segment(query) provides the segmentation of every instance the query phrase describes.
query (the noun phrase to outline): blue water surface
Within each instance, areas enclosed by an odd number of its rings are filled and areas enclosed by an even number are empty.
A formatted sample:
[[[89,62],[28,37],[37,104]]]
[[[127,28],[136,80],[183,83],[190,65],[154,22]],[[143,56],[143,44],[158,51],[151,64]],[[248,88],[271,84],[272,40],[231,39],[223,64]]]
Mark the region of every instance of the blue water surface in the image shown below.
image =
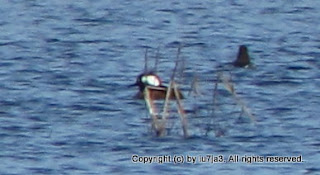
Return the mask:
[[[319,171],[320,151],[319,103],[320,85],[320,33],[319,29],[320,1],[277,1],[269,0],[255,1],[245,0],[157,1],[147,0],[135,1],[123,0],[117,1],[105,0],[57,1],[35,0],[30,1],[4,0],[0,2],[0,87],[0,175],[33,174],[158,174],[162,173],[179,174],[193,173],[198,174],[315,174]],[[167,124],[168,130],[165,136],[157,137],[153,131],[144,101],[132,98],[138,89],[134,87],[128,87],[144,69],[145,51],[148,47],[149,69],[153,65],[155,56],[159,58],[157,71],[165,84],[169,83],[179,46],[183,46],[180,57],[184,59],[184,71],[179,83],[186,97],[183,101],[187,114],[189,138],[184,138],[174,104]],[[231,76],[237,96],[255,117],[253,121],[244,113],[234,97],[219,82],[214,104],[213,94],[217,76],[222,70],[227,78]],[[227,65],[236,58],[238,45],[247,44],[254,66],[248,69],[234,68]],[[243,156],[251,157],[284,156],[302,156],[303,163],[282,163],[254,162],[241,162]],[[162,156],[180,157],[185,162],[145,163],[132,161],[133,154],[143,158]],[[200,162],[200,157],[220,156],[227,160],[229,156],[239,155],[239,162],[226,162],[220,163]],[[199,93],[188,95],[192,82],[196,79]],[[197,158],[196,163],[186,162],[189,155]]]

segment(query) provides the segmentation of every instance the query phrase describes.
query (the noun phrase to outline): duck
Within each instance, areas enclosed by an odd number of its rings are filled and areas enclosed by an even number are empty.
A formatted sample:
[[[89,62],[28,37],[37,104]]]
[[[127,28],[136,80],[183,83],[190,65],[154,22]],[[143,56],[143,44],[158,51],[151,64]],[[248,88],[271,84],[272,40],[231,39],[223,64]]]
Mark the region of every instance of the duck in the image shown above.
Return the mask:
[[[150,98],[154,100],[165,99],[168,89],[168,87],[163,85],[161,80],[159,76],[153,72],[145,72],[147,73],[143,73],[137,76],[136,82],[132,85],[130,86],[137,86],[139,87],[139,91],[136,95],[135,97],[139,99],[144,99],[144,91],[146,87],[148,87],[150,95]],[[176,99],[175,92],[174,94],[174,89],[171,89],[171,92],[169,98],[172,99]],[[178,89],[178,92],[180,99],[183,99],[184,97],[182,93]]]
[[[233,63],[234,66],[237,67],[246,67],[250,66],[250,57],[248,53],[248,49],[246,45],[240,45],[239,48],[237,58]]]

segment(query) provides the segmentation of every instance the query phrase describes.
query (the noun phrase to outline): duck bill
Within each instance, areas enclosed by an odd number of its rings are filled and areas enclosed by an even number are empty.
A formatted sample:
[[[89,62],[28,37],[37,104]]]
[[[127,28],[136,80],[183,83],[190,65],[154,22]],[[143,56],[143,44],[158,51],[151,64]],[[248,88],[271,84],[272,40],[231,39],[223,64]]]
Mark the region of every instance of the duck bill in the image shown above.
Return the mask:
[[[137,83],[133,83],[135,84],[128,85],[128,87],[134,87],[138,85]]]

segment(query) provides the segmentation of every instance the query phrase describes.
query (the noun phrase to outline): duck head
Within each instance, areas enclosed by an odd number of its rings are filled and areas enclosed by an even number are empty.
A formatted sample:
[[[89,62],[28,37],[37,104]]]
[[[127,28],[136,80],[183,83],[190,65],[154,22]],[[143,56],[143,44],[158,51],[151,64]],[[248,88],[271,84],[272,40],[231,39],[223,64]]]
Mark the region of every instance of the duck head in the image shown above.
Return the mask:
[[[149,73],[143,73],[138,76],[136,80],[136,83],[132,85],[135,86],[139,86],[140,91],[143,91],[146,86],[155,86],[159,87],[163,85],[162,84],[160,77],[155,74],[151,72]]]

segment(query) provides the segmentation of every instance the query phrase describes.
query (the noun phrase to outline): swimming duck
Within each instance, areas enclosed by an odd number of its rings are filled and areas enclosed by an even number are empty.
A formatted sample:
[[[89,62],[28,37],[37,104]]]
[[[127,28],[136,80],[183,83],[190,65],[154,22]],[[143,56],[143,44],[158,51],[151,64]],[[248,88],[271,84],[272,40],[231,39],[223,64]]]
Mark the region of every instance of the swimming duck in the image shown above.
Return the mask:
[[[245,67],[250,65],[250,58],[248,53],[248,49],[245,45],[241,45],[240,44],[237,58],[233,63],[233,65],[237,67]]]
[[[148,87],[151,99],[156,100],[161,99],[165,99],[168,88],[167,86],[162,85],[162,82],[159,76],[152,72],[147,72],[149,73],[143,73],[138,76],[135,84],[131,85],[133,86],[137,86],[139,87],[139,91],[136,95],[136,98],[141,99],[145,98],[144,97],[144,93],[143,93],[146,87]],[[175,99],[175,96],[174,91],[172,88],[170,95],[170,99]],[[183,98],[183,96],[181,92],[179,90],[179,95],[182,100]]]

